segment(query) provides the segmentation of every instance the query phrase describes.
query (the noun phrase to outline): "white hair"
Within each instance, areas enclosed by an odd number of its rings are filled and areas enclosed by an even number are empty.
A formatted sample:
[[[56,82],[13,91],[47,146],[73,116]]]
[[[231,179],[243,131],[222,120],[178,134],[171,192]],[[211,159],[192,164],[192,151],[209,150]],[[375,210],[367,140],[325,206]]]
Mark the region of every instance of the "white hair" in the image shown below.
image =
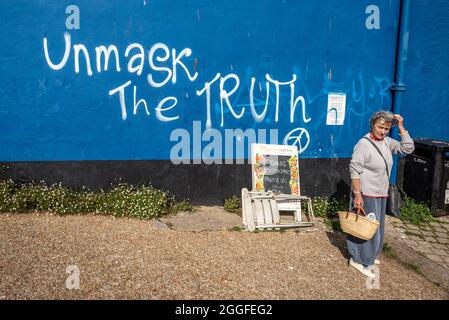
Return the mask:
[[[372,114],[369,121],[371,129],[373,127],[376,122],[380,120],[384,120],[386,124],[392,124],[394,117],[393,118],[393,113],[389,111],[385,111],[381,110]]]

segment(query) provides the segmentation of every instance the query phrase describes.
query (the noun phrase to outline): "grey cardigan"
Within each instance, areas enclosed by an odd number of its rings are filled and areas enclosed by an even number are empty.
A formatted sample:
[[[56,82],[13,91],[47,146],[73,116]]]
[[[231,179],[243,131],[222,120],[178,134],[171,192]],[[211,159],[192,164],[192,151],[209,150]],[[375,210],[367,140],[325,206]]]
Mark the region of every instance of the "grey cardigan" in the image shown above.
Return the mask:
[[[370,142],[363,138],[358,141],[354,148],[352,158],[350,162],[349,168],[351,179],[360,179],[361,185],[361,191],[363,195],[374,197],[384,197],[388,196],[389,179],[386,173],[385,162],[379,153]],[[408,132],[401,136],[401,142],[386,136],[383,140],[379,141],[372,140],[369,133],[363,137],[367,137],[377,145],[387,162],[390,175],[393,162],[392,154],[411,154],[414,150],[414,143]]]

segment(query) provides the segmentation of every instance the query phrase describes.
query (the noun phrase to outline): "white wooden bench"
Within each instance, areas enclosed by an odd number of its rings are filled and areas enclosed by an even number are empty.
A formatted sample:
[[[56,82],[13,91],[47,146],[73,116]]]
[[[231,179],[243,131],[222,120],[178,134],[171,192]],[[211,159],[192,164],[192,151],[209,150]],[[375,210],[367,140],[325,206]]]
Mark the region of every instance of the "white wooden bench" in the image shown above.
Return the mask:
[[[243,188],[242,191],[242,214],[243,224],[246,230],[253,231],[257,229],[265,229],[270,230],[274,229],[313,226],[315,219],[312,205],[311,198],[304,196],[300,196],[284,194],[276,195],[272,191],[264,192],[256,192]],[[294,211],[294,217],[293,221],[281,221],[281,211]],[[303,221],[303,217],[302,213],[303,205],[307,208],[307,221]]]

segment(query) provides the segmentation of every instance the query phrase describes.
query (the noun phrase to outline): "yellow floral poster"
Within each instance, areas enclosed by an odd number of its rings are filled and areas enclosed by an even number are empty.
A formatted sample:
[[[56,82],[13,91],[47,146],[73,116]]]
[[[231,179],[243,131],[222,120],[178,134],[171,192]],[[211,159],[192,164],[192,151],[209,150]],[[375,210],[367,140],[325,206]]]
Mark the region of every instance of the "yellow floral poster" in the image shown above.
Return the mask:
[[[285,194],[300,195],[298,157],[297,147],[293,146],[279,145],[255,144],[252,147],[251,159],[252,161],[252,175],[253,191],[262,192],[271,190],[276,194]]]

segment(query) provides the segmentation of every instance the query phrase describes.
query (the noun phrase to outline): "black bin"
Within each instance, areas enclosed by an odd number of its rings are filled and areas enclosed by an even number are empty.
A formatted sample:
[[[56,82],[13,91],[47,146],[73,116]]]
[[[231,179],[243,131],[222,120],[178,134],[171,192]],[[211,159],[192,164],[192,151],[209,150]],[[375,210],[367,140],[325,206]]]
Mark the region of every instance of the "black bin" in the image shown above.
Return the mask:
[[[417,200],[428,204],[434,216],[441,216],[449,214],[449,142],[437,140],[425,139],[415,139],[415,152],[405,157],[403,188],[407,195]]]

